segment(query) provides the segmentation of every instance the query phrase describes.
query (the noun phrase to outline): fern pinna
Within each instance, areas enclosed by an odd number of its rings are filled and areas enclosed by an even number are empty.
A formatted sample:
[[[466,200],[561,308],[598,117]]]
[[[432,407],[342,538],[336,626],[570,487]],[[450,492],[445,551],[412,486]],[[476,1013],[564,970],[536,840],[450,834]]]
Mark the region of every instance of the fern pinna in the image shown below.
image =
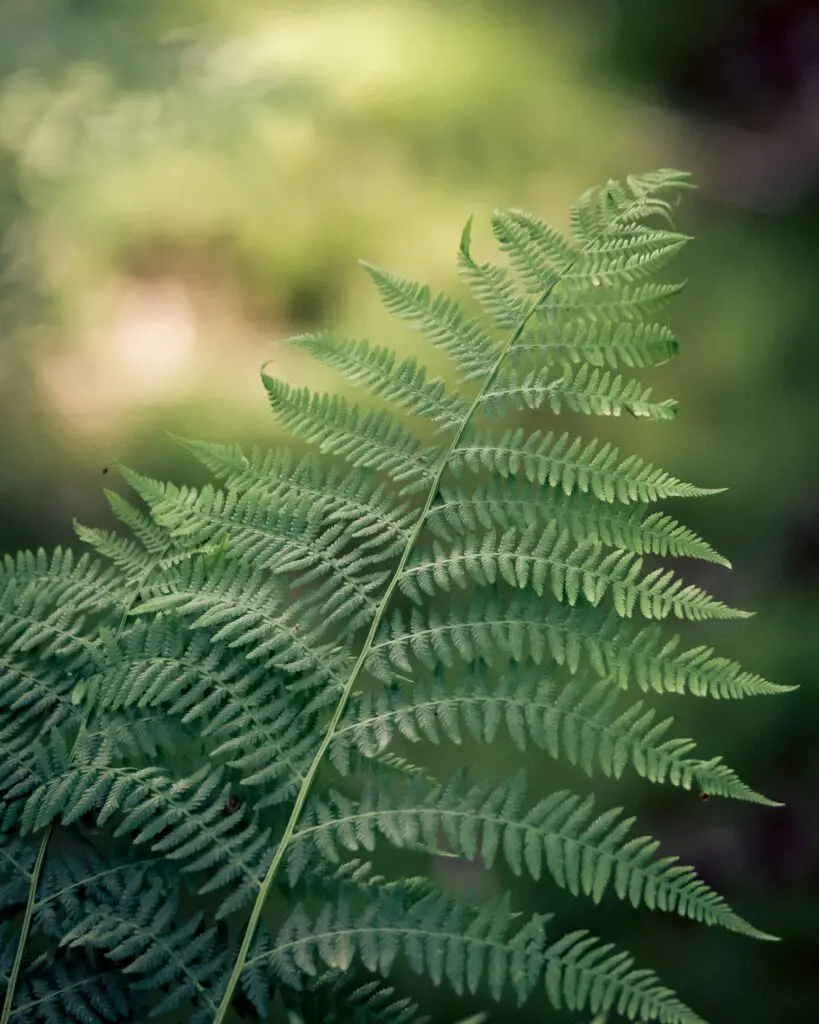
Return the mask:
[[[262,377],[274,415],[300,445],[301,456],[184,441],[218,481],[197,491],[121,471],[141,501],[107,495],[128,536],[78,525],[78,534],[97,554],[23,553],[3,563],[0,697],[3,888],[0,940],[1,1024],[35,1021],[262,1020],[418,1022],[421,1011],[395,991],[398,964],[480,1000],[526,1001],[539,988],[553,1005],[589,1017],[695,1024],[700,1018],[628,954],[547,914],[514,910],[514,896],[472,903],[422,874],[434,854],[504,866],[597,902],[605,895],[767,939],[624,813],[596,802],[582,776],[637,774],[648,781],[769,804],[717,757],[700,756],[659,707],[673,695],[730,699],[778,693],[781,688],[702,647],[682,649],[661,621],[739,618],[744,615],[645,557],[673,556],[727,564],[703,539],[654,506],[664,499],[712,494],[595,438],[588,441],[553,426],[559,413],[670,419],[675,412],[628,372],[668,361],[678,344],[656,315],[679,288],[650,280],[688,240],[671,226],[672,204],[688,177],[662,170],[589,191],[572,207],[570,239],[525,212],[495,214],[491,226],[509,267],[474,260],[466,226],[457,262],[480,312],[473,316],[446,296],[368,266],[387,308],[415,328],[449,361],[453,385],[428,377],[422,362],[367,343],[310,335],[292,341],[374,400],[366,406]],[[579,768],[577,787],[528,796],[524,777],[434,776],[426,745],[500,740],[548,765],[553,759]],[[386,878],[382,847],[397,847],[418,859],[421,876]],[[521,426],[533,411],[541,428]]]

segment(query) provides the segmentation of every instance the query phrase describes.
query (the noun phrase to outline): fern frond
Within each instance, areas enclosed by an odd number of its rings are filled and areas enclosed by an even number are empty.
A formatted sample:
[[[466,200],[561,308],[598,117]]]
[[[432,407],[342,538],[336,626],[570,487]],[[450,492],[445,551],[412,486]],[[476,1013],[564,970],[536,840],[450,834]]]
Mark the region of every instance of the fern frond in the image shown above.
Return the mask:
[[[83,555],[75,562],[72,552],[57,548],[50,559],[42,549],[36,553],[22,552],[14,559],[6,555],[0,568],[0,646],[10,655],[35,651],[40,658],[56,656],[71,660],[71,669],[93,658],[92,630],[86,629],[87,621],[117,606],[121,598],[115,572]]]
[[[439,379],[427,382],[425,368],[414,358],[408,358],[399,363],[396,352],[382,347],[372,347],[368,341],[340,341],[329,338],[325,333],[292,337],[289,342],[307,351],[322,363],[337,371],[351,383],[366,387],[369,393],[421,417],[437,423],[441,429],[455,427],[461,422],[469,406],[463,397],[446,391],[443,381]]]
[[[257,893],[265,869],[272,838],[269,831],[248,820],[243,806],[230,807],[231,788],[222,769],[206,766],[188,778],[176,778],[158,768],[125,768],[103,763],[101,754],[95,761],[67,769],[57,782],[36,790],[28,800],[19,825],[21,834],[47,826],[57,815],[64,826],[92,811],[99,827],[115,816],[119,822],[113,836],[131,834],[134,845],[151,843],[151,851],[179,864],[184,873],[208,873],[209,878],[198,887],[201,894],[216,891],[232,883],[237,887],[228,898],[230,910],[235,909],[239,892],[243,903],[251,902]],[[104,877],[109,886],[122,884],[116,874]]]
[[[84,958],[68,957],[57,959],[41,956],[31,965],[17,991],[15,1000],[8,1020],[14,1024],[108,1024],[114,1021],[130,1019],[134,1006],[134,1000],[122,975],[109,970],[92,971]],[[0,984],[0,996],[6,986]]]
[[[69,948],[93,949],[103,951],[105,956],[137,979],[130,983],[134,991],[162,992],[163,996],[152,1010],[154,1015],[165,1014],[193,1000],[199,1012],[187,1018],[192,1022],[207,1021],[216,1010],[219,992],[218,985],[223,979],[228,960],[228,952],[218,938],[216,929],[203,927],[201,914],[180,922],[177,897],[159,884],[144,886],[141,878],[136,878],[120,891],[118,900],[102,909],[90,912],[64,936],[61,944]]]
[[[557,437],[554,432],[526,434],[522,428],[502,431],[497,440],[482,432],[466,438],[453,451],[446,468],[459,479],[465,470],[475,473],[488,470],[506,478],[521,474],[529,481],[561,488],[568,495],[578,491],[591,494],[603,502],[644,503],[675,497],[698,497],[719,493],[720,489],[707,489],[688,484],[635,456],[620,460],[618,449],[609,443],[600,444],[596,439],[585,444],[580,437],[571,438],[567,432]]]
[[[273,504],[262,491],[250,491],[240,495],[234,490],[216,491],[207,486],[200,491],[168,488],[163,498],[152,506],[154,516],[176,537],[185,538],[199,546],[224,538],[230,559],[240,559],[247,566],[253,566],[254,580],[264,571],[276,575],[293,574],[292,583],[296,587],[312,584],[312,601],[322,605],[322,618],[327,625],[338,618],[369,620],[377,605],[377,599],[391,564],[400,548],[397,540],[370,533],[369,523],[337,521],[328,524],[324,516],[324,502],[310,502],[308,496]],[[249,573],[236,570],[239,585],[251,590]]]
[[[320,631],[328,622],[311,624],[298,616],[298,604],[285,605],[286,591],[276,579],[265,579],[262,573],[250,570],[245,561],[229,561],[215,567],[199,559],[181,567],[153,588],[154,595],[131,610],[134,616],[170,610],[189,617],[188,628],[195,630],[208,630],[210,644],[223,644],[227,649],[240,651],[247,661],[259,661],[268,669],[298,674],[300,689],[337,686],[342,683],[349,656],[334,644],[320,641]],[[353,603],[345,593],[348,614],[353,615]]]
[[[540,603],[520,595],[507,604],[492,596],[476,598],[464,612],[446,617],[434,610],[411,609],[408,620],[398,609],[384,624],[377,640],[372,644],[366,666],[378,678],[388,682],[396,671],[413,671],[412,656],[429,669],[454,664],[459,657],[467,662],[481,660],[490,665],[507,656],[519,661],[529,658],[538,665],[548,658],[576,673],[585,659],[600,677],[609,677],[624,691],[633,681],[645,692],[684,694],[721,699],[732,699],[789,692],[793,688],[780,686],[742,669],[737,662],[713,656],[713,648],[697,647],[676,653],[680,640],[678,636],[665,641],[659,627],[632,630],[614,613],[581,606],[554,605],[545,610]]]
[[[623,508],[612,505],[602,505],[587,494],[577,491],[570,496],[555,488],[544,489],[524,479],[512,478],[508,480],[498,480],[469,489],[459,485],[441,485],[436,500],[428,512],[427,523],[438,538],[449,541],[453,533],[465,535],[498,526],[505,531],[514,526],[524,529],[536,523],[546,524],[554,520],[561,529],[567,528],[576,544],[595,539],[607,545],[640,554],[670,555],[674,557],[698,558],[730,568],[730,563],[694,532],[669,516],[659,512],[646,514],[648,506],[644,504]]]
[[[671,202],[662,195],[667,192],[676,193],[683,189],[692,187],[689,174],[673,170],[662,170],[641,175],[630,175],[624,184],[610,180],[603,187],[587,190],[571,207],[571,226],[576,241],[586,246],[594,246],[614,231],[638,224],[642,221],[656,216],[669,222],[673,208]]]
[[[464,589],[471,584],[486,586],[502,581],[521,590],[531,587],[539,597],[549,588],[557,600],[574,606],[582,598],[595,607],[609,592],[619,616],[630,617],[638,606],[644,618],[661,619],[669,615],[692,620],[743,618],[751,614],[730,608],[694,585],[686,585],[670,571],[655,570],[640,578],[642,559],[631,552],[616,549],[608,554],[597,540],[587,540],[573,547],[570,532],[553,523],[544,530],[532,525],[522,530],[512,527],[499,536],[496,530],[445,546],[435,540],[430,550],[419,550],[398,578],[399,589],[419,605],[437,590],[451,591],[455,587]]]
[[[458,994],[477,992],[481,977],[486,976],[492,998],[498,1001],[510,985],[520,1007],[531,995],[543,976],[552,1005],[595,1011],[613,1006],[632,1020],[655,1019],[667,1024],[702,1024],[701,1019],[658,982],[652,972],[633,969],[632,957],[584,937],[587,933],[573,933],[546,947],[545,917],[537,914],[513,933],[513,916],[506,901],[474,911],[442,893],[431,893],[409,904],[388,893],[358,913],[348,900],[340,899],[335,907],[327,906],[313,922],[300,904],[279,932],[271,948],[254,952],[247,963],[267,962],[280,982],[298,988],[301,976],[318,974],[317,960],[333,969],[347,969],[356,955],[370,972],[388,973],[400,951],[414,972],[428,976],[435,986],[446,980]]]
[[[579,255],[578,250],[558,231],[543,221],[521,211],[511,211],[507,213],[496,211],[492,217],[492,230],[501,250],[507,253],[513,266],[520,276],[530,294],[537,295],[551,290],[569,274]]]
[[[311,394],[308,389],[296,389],[263,374],[263,382],[267,390],[271,407],[279,422],[295,436],[317,446],[321,453],[340,456],[352,465],[382,472],[403,485],[403,492],[408,493],[428,485],[432,478],[436,454],[398,424],[385,412],[364,413],[337,396]]]
[[[592,682],[579,676],[558,689],[540,672],[515,665],[512,674],[487,677],[480,670],[467,677],[463,689],[452,691],[441,685],[427,692],[419,686],[410,698],[400,691],[381,694],[377,699],[365,694],[354,703],[349,722],[338,729],[329,756],[340,774],[349,773],[353,749],[366,758],[383,753],[396,734],[416,744],[422,740],[438,745],[442,737],[459,745],[463,740],[462,727],[476,741],[490,744],[503,724],[517,748],[523,752],[530,742],[556,760],[565,759],[591,776],[599,769],[606,777],[619,779],[628,766],[649,782],[671,784],[688,790],[695,786],[709,794],[772,806],[779,805],[751,789],[719,758],[705,760],[689,756],[697,745],[691,739],[667,736],[674,720],[669,717],[658,721],[656,712],[639,701],[622,707],[622,694],[608,679]]]
[[[685,236],[669,231],[645,230],[623,230],[609,233],[601,244],[585,247],[575,264],[563,277],[562,282],[569,292],[582,288],[622,288],[644,280],[666,265],[690,239]]]
[[[570,238],[521,210],[494,214],[491,229],[509,268],[472,258],[470,221],[461,236],[458,267],[480,309],[474,317],[446,294],[366,265],[388,310],[425,336],[452,365],[433,379],[423,362],[368,343],[310,335],[292,341],[362,392],[362,405],[261,376],[274,414],[305,455],[181,440],[218,481],[200,488],[178,487],[119,467],[141,505],[107,491],[108,504],[127,535],[77,525],[77,533],[108,565],[62,551],[5,557],[0,574],[0,1022],[144,1020],[157,1015],[204,1024],[225,1024],[231,1009],[242,1018],[419,1024],[418,1009],[376,980],[360,986],[354,964],[386,976],[401,957],[435,985],[447,980],[457,993],[512,990],[520,1005],[539,988],[553,1006],[587,1018],[703,1024],[655,975],[584,931],[552,936],[551,916],[513,914],[509,896],[481,906],[459,901],[425,877],[388,879],[356,856],[388,845],[417,855],[477,859],[599,901],[607,896],[768,939],[616,807],[605,811],[572,787],[527,799],[522,774],[475,782],[437,779],[428,745],[510,741],[512,747],[614,781],[631,772],[649,782],[772,806],[718,757],[703,757],[658,706],[665,694],[734,699],[786,691],[704,646],[685,648],[654,619],[725,619],[745,616],[642,556],[697,558],[728,565],[699,535],[651,504],[664,499],[712,494],[606,442],[571,436],[548,422],[533,434],[518,426],[519,412],[672,419],[675,407],[621,369],[660,365],[677,351],[672,331],[653,319],[680,287],[654,277],[688,240],[672,224],[676,194],[689,183],[678,171],[658,171],[591,190],[572,207]]]
[[[416,1005],[408,998],[398,998],[394,988],[376,981],[366,982],[351,988],[343,971],[329,971],[308,982],[300,992],[287,988],[277,988],[277,992],[290,1013],[288,1024],[305,1024],[309,1021],[319,1020],[328,1024],[430,1024],[430,1017],[420,1014]],[[245,973],[242,980],[243,988],[262,1019],[267,1019],[271,985],[269,974],[262,965]]]
[[[468,320],[455,302],[443,293],[432,298],[429,287],[400,278],[365,262],[364,266],[372,277],[387,309],[423,333],[430,343],[439,348],[454,362],[464,380],[471,380],[485,376],[491,369],[497,354],[495,343],[477,320]]]
[[[560,887],[599,903],[611,884],[620,900],[628,899],[632,905],[666,910],[758,938],[772,938],[754,928],[730,909],[724,899],[702,882],[692,868],[677,865],[678,857],[656,858],[659,842],[647,836],[630,836],[635,818],[623,818],[620,807],[596,815],[593,797],[583,798],[567,791],[555,792],[524,812],[526,785],[522,773],[494,789],[485,782],[465,791],[460,776],[448,784],[430,790],[424,781],[413,780],[406,792],[396,791],[394,787],[367,788],[356,801],[336,793],[327,801],[314,801],[306,811],[291,848],[293,854],[302,842],[317,846],[324,860],[340,861],[339,851],[372,853],[380,836],[401,849],[435,848],[442,834],[453,853],[473,862],[478,856],[489,871],[500,854],[517,877],[525,871],[538,881],[546,870]]]
[[[512,367],[531,369],[567,363],[588,363],[594,366],[616,368],[622,364],[631,368],[658,366],[674,357],[678,350],[678,341],[665,324],[627,320],[616,324],[613,320],[578,316],[566,317],[563,308],[558,312],[550,305],[542,310],[527,326],[521,337],[510,352],[509,360]]]
[[[651,402],[651,388],[644,388],[639,381],[618,376],[612,378],[608,370],[602,373],[585,363],[575,372],[568,364],[564,364],[563,375],[553,379],[550,370],[533,370],[521,379],[513,372],[507,374],[487,391],[481,401],[481,407],[491,416],[506,415],[511,410],[538,409],[547,405],[557,416],[565,409],[586,415],[621,416],[624,412],[640,418],[669,420],[675,418],[677,406],[673,400]]]
[[[527,306],[525,301],[518,293],[513,280],[505,269],[487,262],[479,264],[474,261],[471,255],[471,230],[472,222],[471,217],[463,230],[458,253],[458,265],[459,271],[469,285],[475,298],[490,317],[497,328],[503,331],[513,331],[522,327],[526,318]],[[488,371],[490,363],[484,369],[484,373]]]
[[[358,471],[344,473],[324,468],[316,458],[309,456],[295,463],[289,453],[272,451],[264,453],[255,448],[248,457],[239,447],[176,439],[231,489],[243,494],[250,491],[261,493],[272,504],[278,502],[299,502],[302,497],[322,506],[324,522],[331,526],[338,522],[351,523],[350,534],[352,539],[376,534],[405,544],[418,513],[405,503],[396,503],[383,485],[376,486],[366,473]]]
[[[682,291],[684,284],[662,284],[652,282],[613,289],[607,289],[601,285],[589,287],[585,282],[573,289],[567,285],[560,293],[555,295],[545,314],[545,324],[555,321],[563,322],[577,318],[588,318],[612,325],[631,324],[648,317],[654,317],[666,308],[671,300]]]

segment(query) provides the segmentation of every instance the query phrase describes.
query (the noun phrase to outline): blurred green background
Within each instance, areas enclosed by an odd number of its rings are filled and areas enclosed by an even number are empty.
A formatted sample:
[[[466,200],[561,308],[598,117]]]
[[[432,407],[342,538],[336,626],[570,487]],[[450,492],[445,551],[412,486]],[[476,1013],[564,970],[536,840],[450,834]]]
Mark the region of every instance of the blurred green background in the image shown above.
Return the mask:
[[[803,686],[791,698],[734,705],[672,704],[679,721],[762,791],[788,802],[781,812],[728,806],[634,784],[625,795],[643,821],[725,892],[741,914],[785,939],[775,947],[605,903],[593,926],[657,968],[711,1024],[802,1024],[818,1017],[811,976],[819,959],[819,826],[817,822],[816,687],[819,542],[819,391],[819,14],[812,3],[691,2],[683,6],[628,0],[568,4],[519,0],[278,3],[268,0],[5,0],[0,5],[0,401],[4,448],[0,469],[2,550],[72,542],[71,521],[106,522],[101,473],[115,456],[151,475],[196,481],[195,471],[165,433],[269,445],[277,441],[257,374],[263,360],[285,379],[336,387],[279,342],[290,334],[324,325],[406,348],[419,343],[388,320],[356,260],[360,257],[439,287],[455,287],[454,253],[464,220],[476,214],[476,247],[490,251],[486,216],[494,206],[521,206],[565,227],[570,200],[606,178],[666,165],[692,169],[701,188],[683,206],[679,225],[697,238],[677,266],[691,284],[672,310],[682,355],[657,375],[657,388],[682,402],[677,425],[616,425],[627,445],[695,483],[730,487],[726,494],[676,510],[733,561],[736,570],[699,572],[696,581],[759,615],[751,624],[700,628],[697,637],[775,681]],[[443,1021],[455,1007],[443,990],[432,999]],[[556,901],[545,888],[531,887],[531,905]],[[535,1003],[513,1019],[539,1021],[544,1007]],[[586,921],[586,907],[570,906],[571,920]]]

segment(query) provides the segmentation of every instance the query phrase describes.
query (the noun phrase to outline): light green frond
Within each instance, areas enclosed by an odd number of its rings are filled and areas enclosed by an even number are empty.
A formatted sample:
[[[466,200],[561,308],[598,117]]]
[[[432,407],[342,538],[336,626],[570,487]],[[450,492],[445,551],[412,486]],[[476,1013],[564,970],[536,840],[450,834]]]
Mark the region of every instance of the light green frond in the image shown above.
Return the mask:
[[[430,670],[441,664],[451,666],[460,659],[495,664],[500,657],[541,664],[550,659],[574,673],[587,662],[601,678],[611,677],[622,691],[635,683],[641,690],[731,700],[791,691],[742,669],[735,661],[713,656],[713,649],[701,646],[678,652],[679,636],[666,640],[658,626],[636,630],[613,613],[582,606],[551,605],[546,608],[528,595],[517,596],[507,604],[491,594],[476,596],[467,608],[444,615],[437,609],[412,609],[407,617],[399,609],[385,622],[371,647],[366,666],[373,675],[388,682],[396,671],[413,671],[413,657]]]
[[[578,250],[567,241],[561,233],[544,222],[519,211],[511,211],[507,214],[495,211],[492,218],[493,233],[501,250],[507,253],[513,266],[522,279],[529,293],[537,296],[552,289],[559,282],[563,280],[578,257]]]
[[[545,323],[549,324],[553,320],[559,323],[581,318],[587,318],[613,325],[628,324],[654,316],[663,311],[668,304],[684,287],[684,283],[666,284],[651,283],[608,289],[601,284],[590,287],[582,283],[573,288],[567,283],[544,310]]]
[[[468,402],[460,395],[446,391],[443,381],[437,379],[428,382],[426,369],[413,357],[399,362],[396,351],[381,347],[372,347],[368,341],[336,340],[323,333],[290,337],[289,342],[305,350],[326,365],[337,371],[348,381],[364,387],[373,395],[439,425],[443,429],[458,426],[468,409]]]
[[[114,500],[124,522],[138,535],[141,528],[146,532],[140,538],[145,544],[156,543],[155,551],[161,549],[162,533],[156,533],[156,528],[148,517],[136,510],[115,492],[111,492],[110,500]],[[168,484],[141,474],[130,468],[118,463],[117,467],[120,474],[149,508],[165,494]]]
[[[164,530],[154,521],[152,517],[137,509],[116,492],[105,490],[106,497],[112,510],[119,520],[130,529],[150,555],[159,556],[166,554],[168,547],[168,538]],[[143,485],[148,478],[140,477],[120,466],[120,470],[131,485],[138,482]],[[155,488],[148,490],[143,486],[143,497],[149,505],[157,496]]]
[[[487,390],[481,401],[482,408],[492,416],[506,416],[511,410],[538,409],[546,405],[558,416],[564,409],[586,415],[621,416],[624,412],[640,418],[670,420],[676,417],[677,403],[672,400],[651,402],[651,388],[645,388],[641,382],[618,375],[613,378],[609,371],[603,372],[584,363],[576,371],[564,363],[562,376],[554,376],[551,369],[533,370],[521,378],[512,371]]]
[[[608,554],[597,540],[589,540],[573,546],[571,533],[553,522],[543,530],[535,525],[520,530],[514,526],[500,535],[495,530],[446,545],[434,540],[430,550],[421,549],[409,561],[397,579],[398,589],[418,604],[424,603],[424,596],[473,585],[488,586],[503,582],[522,590],[531,587],[539,597],[548,591],[559,601],[575,606],[581,599],[596,607],[609,593],[619,615],[630,618],[638,608],[644,618],[661,619],[670,615],[689,620],[742,618],[751,614],[730,608],[694,585],[686,585],[669,570],[657,569],[641,577],[643,559],[633,553],[616,549]]]
[[[421,332],[431,344],[440,349],[452,360],[465,380],[481,379],[489,372],[497,356],[496,345],[478,320],[468,320],[456,302],[444,294],[432,296],[428,286],[397,277],[369,264],[363,263],[375,283],[387,309]]]
[[[668,327],[661,323],[628,321],[617,323],[610,320],[580,316],[566,316],[566,310],[548,305],[527,326],[521,337],[510,351],[509,362],[513,367],[527,369],[566,363],[588,363],[594,366],[616,368],[621,364],[631,368],[638,368],[662,365],[677,354],[678,342]]]
[[[718,493],[720,489],[701,488],[683,482],[636,456],[629,456],[621,461],[618,449],[608,442],[601,444],[595,439],[585,444],[580,437],[573,438],[567,433],[557,436],[552,430],[544,435],[539,430],[527,435],[522,428],[504,430],[496,441],[491,435],[476,432],[465,438],[452,452],[446,467],[459,479],[464,470],[473,472],[490,471],[505,477],[522,475],[528,480],[561,488],[568,495],[578,491],[591,494],[603,502],[646,503],[673,497],[698,497]]]
[[[514,525],[523,530],[532,524],[555,521],[561,529],[568,528],[575,543],[596,539],[604,544],[641,554],[669,555],[675,557],[697,558],[730,568],[730,563],[694,532],[661,512],[646,514],[647,506],[643,504],[624,507],[601,504],[591,496],[577,491],[570,496],[555,488],[543,488],[524,479],[514,478],[507,480],[499,480],[471,489],[458,485],[441,485],[438,497],[427,514],[427,524],[436,537],[447,541],[455,534],[466,535],[497,526],[505,531]]]
[[[614,232],[636,225],[641,228],[640,222],[656,217],[669,222],[673,211],[673,204],[663,193],[676,193],[692,187],[689,175],[675,170],[661,170],[647,174],[629,176],[625,183],[610,180],[603,186],[587,190],[571,207],[571,225],[576,243],[586,246],[593,246]]]
[[[558,1009],[565,1007],[578,1012],[587,1008],[592,1013],[613,1009],[630,1020],[657,1020],[665,1024],[706,1024],[703,1020],[680,1001],[671,990],[661,984],[654,972],[635,968],[632,957],[589,935],[587,931],[575,931],[547,948],[544,955],[547,962],[545,980],[547,993],[554,1007]]]
[[[677,652],[680,639],[677,635],[666,640],[660,628],[651,626],[635,632],[622,630],[622,624],[609,615],[604,621],[595,622],[593,617],[585,621],[582,610],[572,609],[564,624],[568,634],[575,633],[579,641],[587,646],[589,657],[602,674],[611,674],[625,688],[633,679],[644,692],[686,694],[717,699],[741,699],[745,697],[775,695],[791,691],[796,688],[773,683],[754,673],[744,670],[740,664],[730,659],[715,656],[712,647],[700,646]]]
[[[119,572],[125,580],[137,579],[146,572],[146,568],[150,563],[150,559],[142,545],[131,539],[111,531],[86,526],[75,521],[74,528],[77,537],[94,550],[97,554],[111,563]]]
[[[472,222],[470,218],[463,231],[458,254],[458,263],[459,271],[469,285],[475,298],[491,319],[495,327],[502,331],[514,331],[522,325],[527,313],[527,305],[524,299],[519,295],[513,279],[505,269],[487,262],[479,264],[474,261],[470,253]],[[483,370],[484,376],[491,365],[490,362]]]
[[[271,406],[281,424],[295,436],[315,445],[321,453],[340,456],[352,465],[386,473],[394,480],[403,484],[405,493],[428,485],[432,478],[437,451],[426,447],[385,412],[362,413],[359,408],[336,396],[312,394],[308,389],[295,389],[282,382],[263,375]]]
[[[665,266],[690,239],[686,236],[668,231],[640,231],[620,230],[608,235],[601,244],[586,247],[573,266],[563,275],[561,282],[571,291],[580,288],[620,288],[637,283],[649,277]]]

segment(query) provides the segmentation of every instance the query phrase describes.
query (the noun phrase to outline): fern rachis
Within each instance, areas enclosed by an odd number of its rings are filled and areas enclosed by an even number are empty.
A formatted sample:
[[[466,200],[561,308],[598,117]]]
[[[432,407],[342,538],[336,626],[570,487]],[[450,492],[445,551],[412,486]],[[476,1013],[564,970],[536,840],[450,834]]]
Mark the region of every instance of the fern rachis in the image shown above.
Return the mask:
[[[0,728],[7,741],[0,772],[0,847],[15,880],[0,895],[13,926],[0,936],[0,976],[6,979],[2,1021],[35,1019],[56,1007],[70,1020],[131,1019],[126,1015],[190,1007],[191,1020],[222,1024],[237,1000],[258,1019],[269,1019],[272,996],[309,1020],[330,991],[346,991],[354,962],[387,976],[400,952],[412,969],[463,994],[486,984],[493,999],[510,987],[520,1004],[541,987],[554,1007],[681,1024],[700,1020],[650,972],[586,932],[557,933],[549,915],[517,916],[508,896],[486,906],[455,898],[426,879],[382,879],[360,860],[383,844],[422,855],[439,851],[543,879],[596,902],[605,894],[765,939],[689,869],[665,857],[619,808],[597,810],[593,796],[563,788],[527,803],[525,780],[440,780],[402,755],[429,743],[510,740],[583,770],[617,779],[630,768],[648,781],[769,804],[717,758],[699,758],[692,740],[672,735],[672,718],[651,705],[671,695],[740,698],[785,690],[700,647],[681,651],[661,626],[669,616],[694,620],[744,616],[663,568],[645,569],[644,555],[726,560],[689,529],[651,506],[664,498],[710,494],[608,444],[549,428],[527,433],[519,414],[672,418],[676,407],[619,370],[663,363],[677,350],[669,328],[650,320],[679,288],[650,280],[688,239],[663,225],[686,176],[665,170],[592,190],[573,206],[571,240],[527,213],[496,214],[492,229],[512,268],[474,261],[468,224],[457,261],[483,313],[471,318],[449,297],[368,266],[388,309],[417,329],[450,360],[460,384],[429,380],[420,359],[398,360],[387,348],[306,335],[293,341],[386,406],[367,413],[349,399],[311,394],[262,375],[271,406],[283,426],[313,450],[303,459],[183,441],[222,485],[182,489],[122,470],[147,510],[110,493],[111,506],[134,539],[79,526],[78,535],[112,564],[106,569],[63,553],[7,558],[0,579]],[[359,1020],[407,1022],[421,1018],[378,984],[349,997]],[[32,951],[50,941],[63,951],[53,971]],[[411,419],[434,424],[433,444],[418,440]],[[295,904],[277,931],[269,905]],[[218,924],[225,918],[242,933],[236,946]],[[196,892],[220,901],[195,914]],[[117,863],[102,871],[96,845]],[[68,836],[83,856],[60,852]]]

